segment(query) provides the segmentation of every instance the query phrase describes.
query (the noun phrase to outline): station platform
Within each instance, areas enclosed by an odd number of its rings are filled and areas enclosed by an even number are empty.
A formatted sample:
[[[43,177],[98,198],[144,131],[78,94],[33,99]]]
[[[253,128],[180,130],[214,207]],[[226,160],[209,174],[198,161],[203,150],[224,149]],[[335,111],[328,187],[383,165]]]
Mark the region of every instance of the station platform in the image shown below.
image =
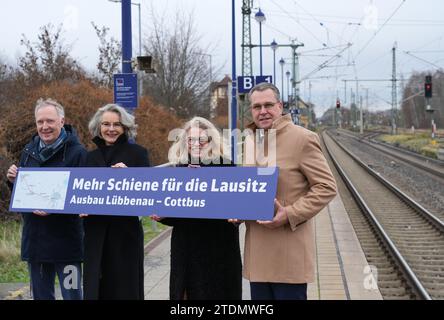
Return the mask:
[[[374,285],[368,286],[369,269],[366,259],[339,195],[315,217],[316,257],[316,271],[315,282],[308,285],[308,300],[381,300],[382,296]],[[169,296],[170,246],[171,229],[167,229],[146,246],[145,265],[145,299],[152,300],[167,300]],[[250,300],[250,290],[248,281],[243,278],[243,300]],[[245,225],[240,225],[240,238],[242,254],[244,245],[245,231]]]
[[[316,260],[315,277],[315,282],[308,284],[308,300],[378,300],[382,299],[380,292],[375,286],[368,286],[369,269],[365,257],[339,195],[315,217]],[[145,260],[144,264],[145,270],[145,300],[169,300],[170,251],[171,229],[170,227],[146,245],[145,250]],[[29,299],[29,284],[19,284],[14,287],[3,286],[5,290],[4,297],[8,300]],[[243,300],[250,300],[250,289],[248,281],[243,278]],[[240,233],[241,251],[243,256],[245,232],[245,225],[240,225]],[[57,290],[57,298],[61,299],[59,290]]]

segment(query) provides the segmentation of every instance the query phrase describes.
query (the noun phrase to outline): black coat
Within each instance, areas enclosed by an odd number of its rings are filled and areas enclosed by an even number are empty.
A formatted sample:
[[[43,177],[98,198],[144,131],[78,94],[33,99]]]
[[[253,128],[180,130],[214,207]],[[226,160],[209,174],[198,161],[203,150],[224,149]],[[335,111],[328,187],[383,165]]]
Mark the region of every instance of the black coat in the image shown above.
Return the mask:
[[[171,244],[170,300],[182,300],[186,294],[186,299],[193,300],[242,300],[242,269],[238,227],[225,220],[209,219],[164,218],[160,222],[173,227]]]
[[[107,300],[144,300],[144,273],[143,268],[144,256],[143,243],[144,233],[138,217],[113,216],[89,216],[84,218],[85,238],[84,281],[84,299],[90,300],[102,299]],[[97,138],[93,139],[99,148],[88,153],[87,157],[86,166],[91,167],[109,167],[120,162],[124,163],[129,167],[149,167],[148,151],[139,145],[129,143],[123,134],[112,147],[107,147],[102,139]]]
[[[29,213],[23,213],[23,222],[21,249],[21,256],[22,260],[32,262],[45,262],[49,263],[72,262],[80,262],[83,258],[83,230],[81,221],[78,215],[57,214],[53,214],[43,217]],[[34,136],[29,144],[27,144],[22,152],[19,164],[19,167],[79,167],[85,160],[87,151],[79,142],[75,129],[69,125],[64,125],[67,135],[67,139],[62,148],[50,156],[49,159],[43,162],[40,158],[38,154],[40,139],[38,135]]]

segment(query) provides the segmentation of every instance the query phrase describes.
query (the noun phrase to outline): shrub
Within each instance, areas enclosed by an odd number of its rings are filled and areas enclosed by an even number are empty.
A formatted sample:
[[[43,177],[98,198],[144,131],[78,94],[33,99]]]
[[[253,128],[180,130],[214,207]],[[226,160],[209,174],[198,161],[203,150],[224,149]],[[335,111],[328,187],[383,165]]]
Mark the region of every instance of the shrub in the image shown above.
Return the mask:
[[[5,174],[8,167],[13,163],[17,163],[24,147],[35,133],[34,109],[36,101],[40,98],[52,98],[58,101],[65,107],[66,123],[74,126],[78,133],[81,142],[90,150],[95,148],[88,130],[88,123],[98,108],[113,101],[113,95],[111,90],[97,87],[87,79],[74,84],[64,81],[51,83],[30,91],[15,105],[7,105],[4,117],[0,119],[0,190],[1,194],[0,203],[0,215],[5,215],[10,195],[7,187]],[[142,98],[140,107],[136,111],[136,121],[139,125],[137,142],[149,149],[151,164],[156,165],[167,162],[168,149],[170,145],[168,138],[169,131],[182,125],[180,120],[160,106],[155,106],[149,98]]]

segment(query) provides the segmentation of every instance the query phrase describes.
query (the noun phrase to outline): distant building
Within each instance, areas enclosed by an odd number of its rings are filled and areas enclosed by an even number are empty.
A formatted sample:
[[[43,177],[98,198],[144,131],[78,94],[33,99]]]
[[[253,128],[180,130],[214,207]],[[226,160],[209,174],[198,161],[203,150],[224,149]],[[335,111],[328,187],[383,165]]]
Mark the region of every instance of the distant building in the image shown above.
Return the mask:
[[[218,116],[228,116],[229,89],[231,85],[232,81],[230,76],[226,75],[220,82],[213,82],[211,85],[211,99],[210,103],[211,111],[210,118],[214,118]]]
[[[314,116],[315,116],[313,111],[314,105],[307,103],[300,97],[298,103],[298,107],[299,113],[298,118],[298,122],[297,124],[302,126],[306,128],[308,128],[310,123],[309,119],[312,118],[311,123],[312,125],[314,122]],[[284,113],[290,113],[290,106],[288,102],[284,102]]]
[[[310,123],[310,117],[312,117],[312,109],[310,109],[310,106],[301,98],[299,98],[299,104],[298,108],[300,113],[299,116],[299,121],[301,122],[298,124],[306,128],[309,128],[309,124],[314,122],[313,121],[312,119]]]

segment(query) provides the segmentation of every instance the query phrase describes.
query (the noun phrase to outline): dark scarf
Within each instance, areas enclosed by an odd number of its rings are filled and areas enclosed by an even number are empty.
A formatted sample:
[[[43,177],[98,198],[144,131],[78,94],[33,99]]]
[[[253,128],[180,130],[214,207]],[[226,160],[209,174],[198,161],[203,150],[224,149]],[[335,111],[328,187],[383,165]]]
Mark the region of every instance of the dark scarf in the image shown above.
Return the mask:
[[[93,140],[93,141],[97,146],[101,153],[103,157],[104,163],[107,166],[111,166],[116,153],[119,153],[121,149],[121,146],[129,142],[127,137],[126,134],[122,134],[116,141],[113,145],[108,146],[103,138],[96,136]]]
[[[51,144],[47,145],[40,139],[39,142],[39,156],[42,162],[46,162],[48,160],[62,148],[67,140],[68,136],[66,131],[63,127],[59,136],[56,140],[56,141]]]

